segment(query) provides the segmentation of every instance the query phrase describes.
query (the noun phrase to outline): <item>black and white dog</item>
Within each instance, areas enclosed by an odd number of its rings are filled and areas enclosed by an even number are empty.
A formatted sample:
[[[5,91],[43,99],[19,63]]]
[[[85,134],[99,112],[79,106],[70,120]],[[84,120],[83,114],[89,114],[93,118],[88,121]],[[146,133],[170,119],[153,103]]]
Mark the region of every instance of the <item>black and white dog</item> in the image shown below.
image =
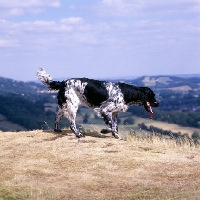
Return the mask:
[[[151,89],[147,87],[138,87],[119,82],[117,83],[112,82],[95,80],[86,78],[74,78],[66,80],[61,82],[57,81],[53,81],[49,74],[48,75],[42,67],[37,72],[37,77],[43,84],[47,86],[49,90],[58,90],[58,96],[57,94],[59,110],[55,119],[55,132],[62,132],[58,127],[59,122],[63,116],[67,117],[70,122],[70,127],[77,137],[84,137],[84,135],[76,128],[75,119],[78,108],[79,105],[83,105],[88,107],[96,112],[98,116],[102,117],[108,129],[103,129],[102,133],[103,132],[111,132],[114,137],[118,139],[121,139],[119,135],[118,135],[117,116],[119,112],[125,112],[133,104],[139,105],[145,107],[146,111],[150,112],[150,118],[154,117],[153,116],[153,112],[151,107],[156,107],[159,105],[155,98],[155,95]]]

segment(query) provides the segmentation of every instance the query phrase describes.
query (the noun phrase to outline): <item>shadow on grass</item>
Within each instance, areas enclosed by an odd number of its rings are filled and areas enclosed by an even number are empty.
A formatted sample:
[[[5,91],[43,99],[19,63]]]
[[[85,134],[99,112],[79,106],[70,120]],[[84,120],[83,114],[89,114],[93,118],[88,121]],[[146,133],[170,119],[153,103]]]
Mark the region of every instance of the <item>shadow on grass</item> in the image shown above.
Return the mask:
[[[43,132],[50,133],[54,134],[54,137],[47,139],[45,140],[47,141],[51,141],[67,136],[72,136],[76,137],[74,133],[69,129],[62,129],[62,132],[56,132],[52,129],[48,129],[50,130],[43,130]],[[97,132],[98,131],[87,130],[83,130],[79,132],[83,133],[86,137],[88,136],[98,138],[107,138],[112,136],[110,134],[106,135],[105,134],[103,135]]]

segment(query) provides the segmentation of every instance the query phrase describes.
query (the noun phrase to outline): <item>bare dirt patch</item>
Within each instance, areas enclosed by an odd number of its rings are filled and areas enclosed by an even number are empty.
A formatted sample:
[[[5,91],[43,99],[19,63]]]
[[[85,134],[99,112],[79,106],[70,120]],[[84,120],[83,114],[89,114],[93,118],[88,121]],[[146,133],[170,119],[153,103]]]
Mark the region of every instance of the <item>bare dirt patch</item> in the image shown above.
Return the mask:
[[[68,130],[64,131],[64,134],[56,134],[50,131],[46,132],[36,130],[28,132],[0,132],[0,199],[95,199],[199,199],[200,195],[200,153],[199,148],[186,146],[177,146],[165,141],[148,141],[129,138],[125,141],[116,140],[109,134],[101,138],[96,134],[88,136],[84,138],[78,139]]]

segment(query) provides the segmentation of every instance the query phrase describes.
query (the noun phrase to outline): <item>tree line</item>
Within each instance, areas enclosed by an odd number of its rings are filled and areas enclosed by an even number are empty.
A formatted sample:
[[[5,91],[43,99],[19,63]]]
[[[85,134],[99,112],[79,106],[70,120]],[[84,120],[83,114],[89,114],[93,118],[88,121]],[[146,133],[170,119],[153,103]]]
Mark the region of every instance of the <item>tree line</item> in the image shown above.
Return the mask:
[[[38,129],[48,129],[49,127],[53,128],[54,125],[55,113],[51,111],[45,111],[43,102],[42,101],[38,101],[34,103],[23,99],[21,98],[13,98],[2,96],[0,96],[0,113],[5,116],[8,120],[12,122],[20,125],[24,127],[29,130]],[[65,119],[61,121],[61,126],[65,126],[68,127],[69,125],[69,121]]]
[[[172,139],[180,139],[184,140],[184,138],[187,138],[189,142],[194,142],[196,144],[200,144],[200,133],[195,131],[191,136],[191,138],[189,137],[188,133],[181,134],[181,132],[173,132],[169,130],[164,130],[160,128],[153,126],[152,125],[148,127],[148,126],[143,123],[139,124],[138,125],[141,130],[144,130],[150,132],[150,134],[155,133],[153,134],[158,134],[162,136],[167,136],[171,138]],[[189,140],[191,139],[192,137],[193,141]]]
[[[33,102],[23,98],[3,96],[0,95],[0,113],[4,115],[10,122],[16,123],[30,130],[33,129],[41,129],[42,123],[46,128],[46,125],[44,125],[44,121],[48,123],[51,128],[53,128],[53,124],[55,116],[55,113],[51,111],[45,111],[44,107],[44,103],[46,103],[52,98],[45,96],[39,100]],[[200,112],[195,112],[189,111],[191,112],[172,111],[160,110],[158,106],[158,108],[153,108],[154,114],[154,119],[165,122],[178,124],[182,126],[200,127]],[[150,114],[145,110],[143,106],[131,106],[128,111],[134,115],[139,117],[148,118]],[[69,122],[66,118],[65,120],[61,120],[61,126],[69,127]],[[126,119],[126,123],[130,124],[135,123],[130,121],[133,119],[129,118],[131,119]],[[84,122],[87,123],[88,116],[85,115]],[[56,101],[54,98],[54,104]]]
[[[178,124],[182,126],[197,127],[197,128],[200,127],[200,112],[189,112],[173,111],[169,111],[159,110],[159,108],[153,108],[154,115],[154,119],[157,120],[170,123]],[[131,106],[128,111],[133,113],[133,115],[135,115],[139,117],[142,117],[147,118],[149,115],[149,113],[145,110],[143,106],[139,107],[140,106]]]

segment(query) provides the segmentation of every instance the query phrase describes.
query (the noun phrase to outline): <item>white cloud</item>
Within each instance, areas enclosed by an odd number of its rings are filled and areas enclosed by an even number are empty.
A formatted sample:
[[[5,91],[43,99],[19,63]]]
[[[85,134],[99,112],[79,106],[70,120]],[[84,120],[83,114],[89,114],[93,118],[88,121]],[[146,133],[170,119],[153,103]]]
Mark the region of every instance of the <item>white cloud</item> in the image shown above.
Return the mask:
[[[24,15],[26,12],[34,14],[37,14],[42,12],[44,8],[48,7],[52,7],[57,8],[61,6],[60,0],[8,0],[4,1],[0,1],[0,18],[5,18],[19,16]]]
[[[200,1],[198,0],[175,0],[177,1],[171,0],[166,1],[150,0],[102,0],[101,2],[97,3],[93,7],[95,11],[96,12],[101,16],[120,16],[124,17],[129,16],[141,16],[139,17],[149,16],[150,12],[153,15],[157,14],[166,15],[164,14],[174,13],[195,12],[199,12],[200,10]]]
[[[196,37],[195,35],[191,35],[191,33],[199,32],[199,28],[196,26],[195,19],[186,24],[185,20],[178,20],[170,21],[152,18],[146,19],[141,18],[132,20],[118,21],[117,20],[113,21],[93,23],[86,22],[82,17],[70,17],[61,19],[58,21],[47,21],[43,20],[18,22],[11,22],[4,20],[0,21],[1,28],[0,32],[2,39],[8,42],[13,40],[26,49],[30,47],[30,51],[34,51],[34,47],[38,48],[40,45],[44,47],[54,49],[54,46],[61,46],[94,45],[104,45],[108,48],[113,49],[128,48],[133,50],[151,47],[151,49],[162,49],[166,46],[173,46],[185,41],[186,35],[190,35],[190,40]]]
[[[33,51],[42,46],[48,48],[54,49],[55,46],[73,46],[79,43],[87,43],[85,42],[91,43],[91,40],[95,40],[94,32],[96,31],[97,26],[93,26],[85,23],[83,19],[81,18],[69,17],[71,18],[64,18],[57,22],[55,21],[47,21],[41,20],[33,21],[14,22],[10,22],[6,20],[0,20],[0,24],[1,30],[0,29],[1,41],[0,46],[3,47],[13,44],[13,40],[19,44],[19,48],[29,49],[29,51]],[[90,39],[87,38],[94,38]],[[62,42],[65,41],[65,43]]]
[[[18,46],[18,45],[17,41],[10,39],[12,40],[0,39],[0,47],[14,47]]]
[[[139,1],[131,1],[115,0],[104,0],[93,6],[93,7],[100,16],[124,16],[124,17],[132,15],[130,16],[132,16],[136,14],[135,12],[137,12],[141,6],[141,2]]]
[[[163,11],[168,13],[171,12],[190,12],[199,11],[200,9],[200,1],[198,0],[175,0],[177,1],[172,0],[164,1],[150,0],[143,4],[143,10],[151,13],[156,12],[163,13]]]
[[[0,8],[5,8],[22,7],[31,7],[40,6],[38,7],[44,6],[55,7],[59,7],[61,4],[59,0],[27,0],[29,1],[25,0],[7,0],[5,1],[1,1],[0,4]]]
[[[71,17],[67,18],[64,18],[60,20],[60,23],[67,24],[73,24],[71,25],[76,24],[81,24],[85,21],[81,18],[79,17]]]
[[[4,18],[11,17],[20,16],[24,14],[24,9],[20,8],[9,8],[11,9],[8,8],[4,9],[0,8],[0,18]]]
[[[181,43],[187,43],[184,41],[190,34],[190,39],[197,37],[192,33],[199,33],[199,28],[200,24],[197,10],[200,10],[200,0],[178,0],[176,1],[172,0],[166,1],[148,0],[103,0],[94,6],[93,5],[94,12],[104,20],[109,19],[109,21],[115,20],[112,24],[113,32],[116,31],[117,39],[120,40],[124,36],[123,41],[128,43],[128,41],[135,45],[135,44],[140,43],[140,46],[151,46],[155,40],[156,42],[156,48],[161,47],[163,48],[165,44],[170,46]]]

